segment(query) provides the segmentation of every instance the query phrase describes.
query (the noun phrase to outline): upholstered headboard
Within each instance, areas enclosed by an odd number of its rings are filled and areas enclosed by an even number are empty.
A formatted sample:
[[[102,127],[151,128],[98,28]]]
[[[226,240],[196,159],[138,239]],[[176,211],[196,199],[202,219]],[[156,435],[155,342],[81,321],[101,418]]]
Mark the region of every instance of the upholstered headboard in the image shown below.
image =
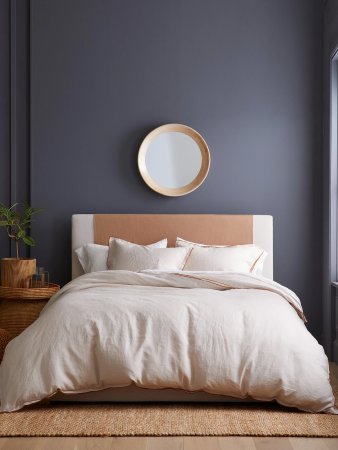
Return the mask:
[[[140,244],[148,244],[168,237],[168,246],[173,246],[177,236],[195,242],[207,244],[230,245],[254,243],[269,253],[265,262],[263,276],[273,279],[273,221],[272,216],[254,215],[193,214],[80,214],[72,216],[72,278],[82,275],[83,271],[75,256],[74,250],[88,243],[94,243],[108,245],[109,235]]]

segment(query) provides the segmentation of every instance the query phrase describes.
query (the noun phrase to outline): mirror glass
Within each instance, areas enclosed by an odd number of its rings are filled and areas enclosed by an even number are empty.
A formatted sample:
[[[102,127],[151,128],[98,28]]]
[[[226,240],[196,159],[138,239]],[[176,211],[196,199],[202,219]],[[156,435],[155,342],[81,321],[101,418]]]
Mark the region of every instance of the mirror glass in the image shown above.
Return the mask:
[[[158,135],[150,144],[146,156],[146,164],[149,175],[157,184],[167,188],[178,188],[187,185],[195,179],[200,170],[202,162],[202,158],[200,150],[196,142],[190,137],[182,133],[176,132],[167,132]]]
[[[139,151],[138,163],[140,172],[145,182],[155,191],[168,196],[177,196],[186,194],[193,191],[203,182],[208,172],[210,163],[210,155],[207,145],[201,135],[191,128],[184,125],[176,124],[168,124],[160,127],[152,131],[143,141]]]

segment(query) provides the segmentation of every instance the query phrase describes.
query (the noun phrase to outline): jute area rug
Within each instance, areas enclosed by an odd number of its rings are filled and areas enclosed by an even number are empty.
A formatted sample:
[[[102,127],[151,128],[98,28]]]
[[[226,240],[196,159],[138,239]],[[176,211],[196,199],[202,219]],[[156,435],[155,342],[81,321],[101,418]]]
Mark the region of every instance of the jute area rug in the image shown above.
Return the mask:
[[[317,437],[338,437],[338,416],[323,414],[309,414],[294,409],[282,407],[272,403],[263,404],[153,404],[79,404],[53,403],[49,405],[37,405],[25,408],[17,412],[0,414],[0,436],[146,436],[294,436]],[[331,381],[337,398],[338,390],[337,379],[332,377]]]

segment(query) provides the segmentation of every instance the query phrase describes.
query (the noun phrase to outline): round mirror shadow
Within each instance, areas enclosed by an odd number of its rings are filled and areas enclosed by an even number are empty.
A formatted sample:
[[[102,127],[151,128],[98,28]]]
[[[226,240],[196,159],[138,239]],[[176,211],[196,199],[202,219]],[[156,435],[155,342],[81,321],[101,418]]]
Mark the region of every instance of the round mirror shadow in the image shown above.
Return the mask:
[[[141,144],[138,155],[138,166],[142,177],[148,186],[155,191],[166,196],[181,196],[190,193],[199,187],[205,179],[208,173],[210,165],[210,155],[208,147],[201,135],[190,127],[179,124],[169,124],[158,127],[148,134]]]

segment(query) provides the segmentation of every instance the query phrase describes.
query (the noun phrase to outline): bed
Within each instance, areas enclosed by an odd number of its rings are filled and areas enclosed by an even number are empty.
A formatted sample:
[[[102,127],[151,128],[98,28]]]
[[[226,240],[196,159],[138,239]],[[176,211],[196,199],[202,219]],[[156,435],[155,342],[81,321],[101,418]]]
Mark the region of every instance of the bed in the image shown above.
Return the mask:
[[[264,276],[273,279],[273,216],[261,215],[167,214],[96,214],[79,214],[72,217],[72,279],[76,278],[84,273],[75,254],[76,249],[88,243],[104,244],[108,242],[109,236],[115,236],[141,244],[158,241],[165,235],[168,239],[168,245],[173,247],[177,236],[182,236],[189,240],[209,244],[220,244],[225,245],[254,243],[266,250],[268,254],[264,266]],[[132,401],[141,402],[165,401],[176,402],[229,402],[254,401],[254,399],[242,399],[221,395],[209,394],[205,392],[192,392],[176,389],[146,390],[132,385],[127,387],[70,395],[58,393],[51,399],[55,401],[80,401],[87,402],[105,401],[128,402]]]
[[[162,215],[97,214],[72,216],[72,281],[53,297],[36,322],[8,345],[0,371],[1,411],[12,411],[46,398],[58,401],[116,401],[120,402],[151,401],[277,401],[281,404],[313,412],[337,413],[329,380],[328,362],[322,348],[306,329],[305,318],[299,299],[293,292],[273,281],[273,233],[271,216],[243,215]],[[261,274],[225,272],[179,271],[141,271],[111,270],[84,274],[75,251],[86,244],[106,245],[110,236],[143,245],[167,238],[169,247],[173,247],[178,236],[188,241],[202,243],[207,247],[256,245],[268,253]]]

